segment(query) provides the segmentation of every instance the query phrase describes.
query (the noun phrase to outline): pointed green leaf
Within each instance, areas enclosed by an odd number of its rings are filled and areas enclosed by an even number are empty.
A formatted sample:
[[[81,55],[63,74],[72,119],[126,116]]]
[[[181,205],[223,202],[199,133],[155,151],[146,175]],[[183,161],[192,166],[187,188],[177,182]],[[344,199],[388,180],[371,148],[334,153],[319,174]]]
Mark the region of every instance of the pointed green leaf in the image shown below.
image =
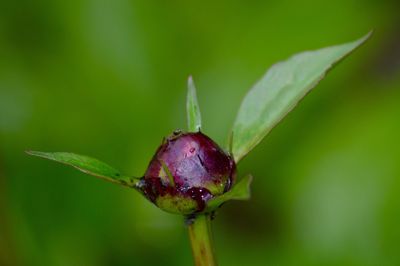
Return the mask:
[[[233,153],[236,163],[241,159],[263,139],[277,123],[291,111],[303,97],[323,79],[329,69],[363,43],[370,37],[370,33],[356,41],[340,45],[329,47],[314,51],[309,51],[297,54],[287,60],[273,65],[261,79],[254,86],[246,95],[241,105],[233,127]]]
[[[251,175],[247,175],[236,184],[232,187],[232,189],[225,193],[212,199],[207,202],[207,208],[211,210],[215,209],[223,203],[230,200],[247,200],[249,199],[251,194],[250,191],[250,187],[252,180],[253,179]]]
[[[40,157],[62,163],[73,167],[87,174],[95,176],[106,180],[111,182],[130,187],[135,187],[139,180],[136,178],[124,176],[117,170],[105,163],[93,158],[87,156],[64,152],[57,152],[51,153],[36,151],[27,151],[27,153],[31,155]]]
[[[197,132],[200,130],[201,126],[201,117],[200,110],[197,99],[196,90],[193,80],[191,76],[190,75],[188,79],[188,83],[187,104],[186,102],[187,113],[188,131],[191,132]]]

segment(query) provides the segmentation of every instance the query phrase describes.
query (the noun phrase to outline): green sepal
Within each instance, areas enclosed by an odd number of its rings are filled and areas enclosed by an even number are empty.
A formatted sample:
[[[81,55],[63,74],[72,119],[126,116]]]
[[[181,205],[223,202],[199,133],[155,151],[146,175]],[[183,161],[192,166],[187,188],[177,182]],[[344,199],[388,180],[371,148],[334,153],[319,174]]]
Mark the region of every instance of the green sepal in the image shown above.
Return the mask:
[[[223,204],[225,202],[231,200],[249,200],[251,195],[250,186],[253,178],[251,174],[247,175],[243,178],[237,183],[227,192],[219,196],[217,196],[213,198],[207,202],[207,210],[213,210],[217,208]]]

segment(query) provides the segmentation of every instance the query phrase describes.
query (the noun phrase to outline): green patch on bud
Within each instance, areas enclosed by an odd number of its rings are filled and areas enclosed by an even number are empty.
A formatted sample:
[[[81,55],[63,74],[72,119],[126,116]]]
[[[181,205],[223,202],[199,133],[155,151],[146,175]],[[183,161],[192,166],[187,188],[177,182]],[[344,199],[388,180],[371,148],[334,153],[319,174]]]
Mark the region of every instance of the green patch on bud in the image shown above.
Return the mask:
[[[181,195],[173,195],[167,194],[163,196],[160,196],[156,199],[155,203],[158,207],[167,212],[171,213],[187,215],[194,213],[199,207],[197,202],[189,197]]]

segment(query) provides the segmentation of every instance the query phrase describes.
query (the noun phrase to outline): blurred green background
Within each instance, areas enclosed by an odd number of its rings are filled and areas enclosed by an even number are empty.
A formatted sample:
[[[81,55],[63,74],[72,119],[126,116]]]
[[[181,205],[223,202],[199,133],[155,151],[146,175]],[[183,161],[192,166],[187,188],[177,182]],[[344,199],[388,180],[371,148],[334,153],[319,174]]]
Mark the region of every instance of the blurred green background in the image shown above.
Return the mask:
[[[247,202],[230,202],[218,212],[214,225],[216,250],[220,265],[400,265],[400,3],[394,0],[280,1],[156,1],[100,0],[58,1],[0,0],[0,265],[66,266],[77,265],[192,265],[192,260],[187,233],[181,218],[159,211],[136,192],[107,183],[58,164],[25,155],[23,150],[68,151],[94,156],[129,174],[140,176],[163,137],[176,128],[186,128],[185,109],[186,79],[191,73],[197,85],[205,132],[223,145],[242,98],[251,86],[272,64],[297,52],[352,41],[375,29],[372,39],[337,67],[239,166],[239,174],[253,173],[253,198]]]

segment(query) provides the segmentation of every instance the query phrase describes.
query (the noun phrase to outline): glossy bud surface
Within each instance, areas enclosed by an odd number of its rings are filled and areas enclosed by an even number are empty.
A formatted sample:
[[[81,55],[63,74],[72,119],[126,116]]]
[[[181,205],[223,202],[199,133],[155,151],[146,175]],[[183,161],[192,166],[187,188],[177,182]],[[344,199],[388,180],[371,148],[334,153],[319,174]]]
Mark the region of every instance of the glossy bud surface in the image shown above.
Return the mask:
[[[174,213],[189,214],[203,211],[206,207],[207,201],[228,191],[231,187],[234,181],[236,173],[236,166],[232,157],[226,153],[213,141],[207,136],[200,132],[194,133],[185,133],[175,132],[173,135],[165,139],[154,155],[143,178],[143,182],[141,189],[147,198],[163,210]]]

